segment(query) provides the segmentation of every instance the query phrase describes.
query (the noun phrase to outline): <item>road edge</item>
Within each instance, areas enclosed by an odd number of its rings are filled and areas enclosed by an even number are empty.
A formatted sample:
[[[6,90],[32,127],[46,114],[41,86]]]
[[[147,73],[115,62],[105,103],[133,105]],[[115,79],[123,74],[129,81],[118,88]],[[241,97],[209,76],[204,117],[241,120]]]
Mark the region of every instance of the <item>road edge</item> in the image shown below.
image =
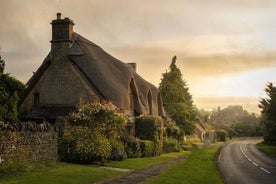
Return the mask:
[[[216,169],[218,172],[224,183],[226,184],[226,180],[225,177],[220,170],[219,167],[218,163],[220,162],[221,152],[222,148],[227,144],[229,143],[223,143],[218,149],[216,153],[215,152],[215,156],[213,160],[215,165]]]

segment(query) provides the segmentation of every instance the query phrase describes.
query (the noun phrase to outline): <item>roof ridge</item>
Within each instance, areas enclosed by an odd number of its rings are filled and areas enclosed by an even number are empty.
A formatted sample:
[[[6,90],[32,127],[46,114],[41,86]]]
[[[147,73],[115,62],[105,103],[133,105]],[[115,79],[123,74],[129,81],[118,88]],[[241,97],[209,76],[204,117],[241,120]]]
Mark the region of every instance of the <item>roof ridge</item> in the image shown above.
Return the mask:
[[[89,40],[81,35],[75,32],[73,32],[73,40],[77,42],[82,42],[90,45],[94,47],[97,47],[103,50],[102,48],[93,42]]]

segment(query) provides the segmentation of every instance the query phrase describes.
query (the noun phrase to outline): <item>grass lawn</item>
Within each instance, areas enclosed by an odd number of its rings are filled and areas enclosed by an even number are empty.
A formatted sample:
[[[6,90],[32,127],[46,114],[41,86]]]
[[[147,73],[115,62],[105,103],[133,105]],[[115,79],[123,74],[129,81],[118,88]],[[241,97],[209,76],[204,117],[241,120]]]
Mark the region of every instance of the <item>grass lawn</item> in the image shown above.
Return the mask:
[[[263,143],[259,143],[258,145],[257,143],[257,147],[262,151],[268,154],[268,155],[275,156],[276,156],[276,146],[270,146]]]
[[[95,182],[99,182],[105,180],[124,174],[120,172],[103,169],[92,166],[75,164],[63,163],[57,163],[56,165],[42,168],[34,171],[24,172],[16,174],[11,174],[4,176],[0,174],[0,184],[54,184],[86,184]],[[141,158],[137,158],[129,159],[123,161],[111,162],[106,163],[105,166],[133,169],[142,169],[158,163],[169,161],[174,159],[175,157],[182,156],[189,154],[189,152],[180,152],[178,153],[171,153],[156,157]]]
[[[213,160],[215,156],[215,154],[219,147],[219,144],[210,148],[203,149],[199,150],[193,150],[191,155],[187,157],[187,159],[180,163],[171,167],[164,172],[159,176],[148,180],[143,183],[153,184],[157,184],[161,183],[164,184],[168,183],[169,184],[173,183],[184,184],[211,184],[209,183],[216,184],[223,184],[223,180],[217,170]]]
[[[174,159],[177,157],[186,155],[190,154],[190,151],[186,151],[182,152],[179,152],[164,154],[160,156],[156,157],[135,158],[133,158],[127,159],[123,161],[112,161],[105,164],[106,166],[123,168],[132,169],[143,169],[159,163],[160,163],[173,160]]]
[[[99,181],[113,177],[116,175],[120,175],[121,173],[114,171],[107,170],[89,166],[85,165],[72,164],[64,163],[59,163],[54,166],[45,168],[39,170],[28,172],[24,172],[14,175],[0,176],[0,184],[86,184],[90,184],[96,181]]]

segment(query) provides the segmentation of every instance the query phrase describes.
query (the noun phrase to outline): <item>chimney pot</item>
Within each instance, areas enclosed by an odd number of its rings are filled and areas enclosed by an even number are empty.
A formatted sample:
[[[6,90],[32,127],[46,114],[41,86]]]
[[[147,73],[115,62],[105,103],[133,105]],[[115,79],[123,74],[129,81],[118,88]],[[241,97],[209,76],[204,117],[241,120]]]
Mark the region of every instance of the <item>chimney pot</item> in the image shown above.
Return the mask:
[[[137,64],[135,63],[127,63],[128,65],[132,67],[136,72],[137,69]]]
[[[57,20],[60,20],[61,18],[61,13],[57,13]]]

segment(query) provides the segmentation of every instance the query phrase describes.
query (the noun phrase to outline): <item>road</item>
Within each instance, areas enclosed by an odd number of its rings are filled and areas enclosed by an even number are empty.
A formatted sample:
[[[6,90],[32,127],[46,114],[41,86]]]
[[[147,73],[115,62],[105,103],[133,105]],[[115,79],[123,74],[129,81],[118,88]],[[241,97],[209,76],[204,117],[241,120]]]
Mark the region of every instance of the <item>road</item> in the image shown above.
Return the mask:
[[[259,151],[256,147],[256,143],[260,142],[262,139],[246,139],[232,142],[223,146],[221,151],[218,157],[218,166],[220,171],[224,177],[227,184],[276,184],[276,160]]]

